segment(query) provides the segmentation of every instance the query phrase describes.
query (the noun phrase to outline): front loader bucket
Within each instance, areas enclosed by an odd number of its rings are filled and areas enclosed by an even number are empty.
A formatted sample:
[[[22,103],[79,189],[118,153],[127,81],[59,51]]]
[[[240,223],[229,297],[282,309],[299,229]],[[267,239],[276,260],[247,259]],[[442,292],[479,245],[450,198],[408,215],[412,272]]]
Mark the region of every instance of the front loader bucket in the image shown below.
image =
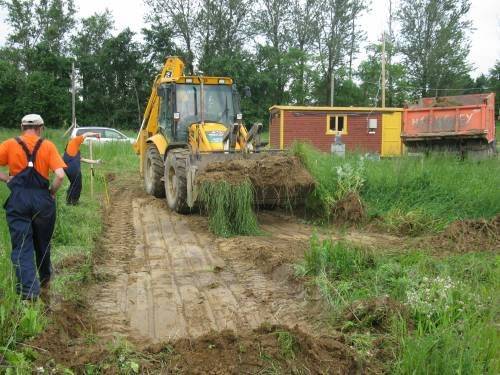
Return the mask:
[[[254,201],[257,205],[272,206],[302,206],[307,196],[314,189],[314,180],[297,157],[287,155],[283,153],[262,152],[260,153],[226,153],[202,155],[199,159],[192,164],[196,170],[196,178],[191,177],[191,181],[197,186],[206,182],[212,182],[225,181],[234,185],[240,184],[246,181],[250,182],[254,191]]]

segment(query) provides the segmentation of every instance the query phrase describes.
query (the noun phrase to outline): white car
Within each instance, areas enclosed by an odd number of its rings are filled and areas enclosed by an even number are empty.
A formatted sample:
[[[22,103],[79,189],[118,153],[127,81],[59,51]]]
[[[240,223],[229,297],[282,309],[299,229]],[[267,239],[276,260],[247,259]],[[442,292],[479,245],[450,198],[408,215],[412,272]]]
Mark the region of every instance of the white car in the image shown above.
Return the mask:
[[[85,143],[89,143],[90,141],[100,143],[117,142],[121,142],[134,143],[136,139],[127,137],[126,135],[117,130],[112,128],[102,127],[79,127],[73,129],[70,137],[73,138],[88,132],[97,133],[101,134],[99,138],[95,137],[89,137],[85,139]]]

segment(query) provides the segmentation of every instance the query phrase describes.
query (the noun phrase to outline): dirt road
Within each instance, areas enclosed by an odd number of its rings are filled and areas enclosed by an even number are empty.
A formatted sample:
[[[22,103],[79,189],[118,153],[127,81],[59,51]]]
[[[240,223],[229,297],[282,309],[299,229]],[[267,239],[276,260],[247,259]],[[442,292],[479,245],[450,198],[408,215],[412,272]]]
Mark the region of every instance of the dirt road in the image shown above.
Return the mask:
[[[108,217],[102,246],[106,261],[96,269],[110,281],[97,285],[93,305],[96,321],[100,323],[101,335],[121,335],[140,341],[158,342],[183,338],[195,338],[213,331],[254,329],[265,323],[295,326],[306,332],[317,332],[320,325],[311,309],[314,304],[307,300],[305,291],[299,284],[290,282],[293,272],[288,263],[294,255],[303,251],[311,232],[309,227],[268,215],[263,215],[264,236],[227,239],[217,239],[208,232],[205,219],[195,215],[182,216],[169,211],[164,202],[144,195],[135,181],[129,184],[121,184],[112,192],[113,200]]]

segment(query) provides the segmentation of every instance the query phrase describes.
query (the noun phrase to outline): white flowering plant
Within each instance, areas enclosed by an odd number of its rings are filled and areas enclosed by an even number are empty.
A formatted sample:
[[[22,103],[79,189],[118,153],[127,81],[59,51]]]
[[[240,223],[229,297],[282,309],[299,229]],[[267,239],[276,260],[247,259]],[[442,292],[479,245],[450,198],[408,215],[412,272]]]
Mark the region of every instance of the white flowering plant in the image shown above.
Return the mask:
[[[464,317],[475,305],[475,299],[473,295],[467,291],[466,287],[462,282],[455,280],[448,276],[437,276],[435,277],[423,277],[416,281],[406,293],[406,302],[410,307],[417,322],[424,324],[424,327],[431,328],[447,323],[456,322]]]
[[[339,200],[343,198],[350,193],[359,193],[361,190],[366,180],[365,175],[365,166],[364,159],[360,158],[357,162],[351,163],[348,162],[336,167],[337,183],[337,188],[335,192],[334,197],[335,201]]]

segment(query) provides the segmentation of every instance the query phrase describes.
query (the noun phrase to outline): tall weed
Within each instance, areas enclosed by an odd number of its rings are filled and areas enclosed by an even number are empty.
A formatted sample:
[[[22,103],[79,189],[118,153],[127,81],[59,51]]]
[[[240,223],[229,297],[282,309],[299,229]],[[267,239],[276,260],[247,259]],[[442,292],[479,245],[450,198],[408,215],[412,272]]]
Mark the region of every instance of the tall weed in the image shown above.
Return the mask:
[[[360,194],[364,185],[366,180],[365,173],[365,164],[364,159],[353,154],[345,160],[337,157],[324,154],[305,144],[297,143],[292,148],[292,153],[298,157],[314,178],[316,182],[315,188],[308,198],[307,205],[312,216],[329,221],[333,213],[333,209],[336,203],[351,194]]]
[[[494,159],[478,161],[474,160],[462,160],[449,156],[432,156],[424,158],[405,157],[377,160],[361,159],[359,155],[347,155],[345,159],[332,155],[319,152],[311,146],[304,144],[296,144],[291,151],[299,157],[315,179],[317,184],[308,201],[308,208],[325,219],[329,218],[331,206],[345,190],[352,189],[358,191],[368,210],[369,216],[381,218],[385,229],[400,234],[416,235],[428,232],[439,232],[454,220],[463,219],[492,218],[500,212],[500,195],[497,190],[500,185],[500,163]]]
[[[238,235],[254,235],[259,233],[259,229],[256,217],[253,208],[254,197],[251,183],[248,181],[238,185],[233,185],[225,181],[205,181],[201,184],[199,197],[208,215],[209,221],[209,227],[212,232],[218,236],[227,237]]]

